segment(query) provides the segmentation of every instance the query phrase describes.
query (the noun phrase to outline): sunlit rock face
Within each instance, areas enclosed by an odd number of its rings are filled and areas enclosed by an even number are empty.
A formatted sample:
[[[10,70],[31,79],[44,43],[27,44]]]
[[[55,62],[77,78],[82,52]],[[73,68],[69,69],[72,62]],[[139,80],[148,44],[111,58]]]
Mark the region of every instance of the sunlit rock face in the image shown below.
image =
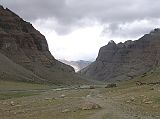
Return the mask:
[[[99,80],[111,82],[121,80],[134,78],[134,77],[142,74],[157,67],[160,65],[160,29],[154,29],[154,30],[135,41],[130,40],[123,43],[116,44],[114,41],[110,41],[107,45],[100,48],[98,56],[95,62],[94,62],[86,68],[82,70],[81,69],[81,74],[85,75],[92,78]]]

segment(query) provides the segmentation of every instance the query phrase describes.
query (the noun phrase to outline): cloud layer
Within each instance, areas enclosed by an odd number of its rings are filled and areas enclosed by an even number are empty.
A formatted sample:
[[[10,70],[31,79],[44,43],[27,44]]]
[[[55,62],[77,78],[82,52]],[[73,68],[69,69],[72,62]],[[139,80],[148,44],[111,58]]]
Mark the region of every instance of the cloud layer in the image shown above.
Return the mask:
[[[160,0],[107,0],[29,0],[1,0],[0,4],[12,10],[18,14],[23,18],[28,21],[29,21],[45,35],[49,43],[50,49],[53,54],[59,58],[67,57],[75,60],[84,58],[89,59],[95,58],[98,52],[98,50],[102,45],[106,45],[108,41],[112,39],[118,42],[123,41],[129,39],[135,39],[155,28],[160,26],[160,13],[159,15],[160,7]],[[90,50],[88,50],[88,46],[91,46]]]
[[[104,25],[108,25],[109,24],[108,30],[115,32],[115,28],[119,28],[119,25],[124,26],[127,24],[133,24],[136,22],[140,21],[147,20],[150,22],[155,22],[154,20],[160,18],[160,14],[158,14],[158,11],[160,11],[160,1],[158,0],[150,1],[152,0],[97,0],[34,0],[30,1],[26,0],[2,0],[1,4],[5,6],[6,7],[8,7],[18,13],[24,18],[30,21],[40,20],[44,19],[48,19],[51,21],[55,21],[52,23],[56,31],[60,34],[67,33],[73,29],[73,28],[78,26],[82,26],[88,23],[86,23],[88,19],[97,22]],[[131,35],[134,35],[135,28],[132,32],[131,30]],[[142,30],[143,32],[143,28],[139,28]],[[137,34],[135,31],[135,35]],[[141,26],[144,27],[146,26]]]

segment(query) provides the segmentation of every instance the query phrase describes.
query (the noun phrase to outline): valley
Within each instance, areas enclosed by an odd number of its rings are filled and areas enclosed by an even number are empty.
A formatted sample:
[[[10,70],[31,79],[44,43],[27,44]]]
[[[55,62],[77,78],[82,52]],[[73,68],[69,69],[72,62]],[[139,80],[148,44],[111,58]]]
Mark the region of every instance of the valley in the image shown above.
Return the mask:
[[[57,87],[45,85],[32,84],[22,83],[5,82],[3,86],[0,85],[0,117],[3,119],[36,119],[34,118],[42,119],[46,118],[47,119],[54,119],[52,118],[61,119],[159,119],[160,117],[159,110],[160,112],[160,89],[159,84],[155,85],[137,85],[136,82],[138,81],[128,81],[117,84],[117,87],[109,88],[105,88],[105,85],[95,85],[93,89],[86,87],[82,88],[74,86],[70,87]],[[4,85],[10,87],[9,89],[2,88]],[[97,104],[100,107],[96,107]]]
[[[0,119],[160,119],[160,49],[160,29],[156,28],[147,34],[146,34],[137,40],[133,41],[129,40],[122,43],[117,44],[112,40],[106,45],[100,48],[98,55],[95,61],[93,62],[82,60],[74,61],[58,60],[50,53],[46,37],[33,27],[31,23],[24,20],[9,9],[0,5]]]

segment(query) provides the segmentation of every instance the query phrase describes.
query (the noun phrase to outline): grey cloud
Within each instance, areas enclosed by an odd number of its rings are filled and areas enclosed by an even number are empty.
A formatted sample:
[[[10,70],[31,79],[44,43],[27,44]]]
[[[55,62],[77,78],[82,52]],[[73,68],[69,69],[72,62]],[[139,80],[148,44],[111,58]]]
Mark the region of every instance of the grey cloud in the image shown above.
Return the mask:
[[[54,27],[57,31],[57,32],[62,34],[68,31],[71,31],[73,26],[83,25],[78,22],[85,18],[87,18],[91,20],[95,20],[102,24],[110,24],[110,28],[109,29],[112,33],[116,33],[116,32],[123,35],[123,33],[122,32],[118,32],[120,24],[131,23],[135,21],[146,19],[153,21],[153,19],[158,19],[160,18],[160,14],[158,13],[160,10],[160,1],[158,0],[153,0],[155,1],[149,0],[34,0],[30,1],[26,0],[1,0],[1,4],[9,8],[14,11],[27,20],[33,22],[38,19],[55,18],[57,22],[57,26]],[[138,29],[142,32],[146,27],[140,26],[142,27]],[[134,32],[130,32],[130,34],[134,35],[138,34]],[[133,29],[130,31],[134,31]]]
[[[146,20],[139,20],[131,22],[119,23],[120,24],[116,23],[118,24],[114,23],[108,25],[110,26],[105,27],[102,33],[104,35],[109,34],[110,37],[128,38],[136,38],[144,34],[149,33],[152,29],[157,28],[160,26],[160,19],[146,19],[148,20],[144,19]]]

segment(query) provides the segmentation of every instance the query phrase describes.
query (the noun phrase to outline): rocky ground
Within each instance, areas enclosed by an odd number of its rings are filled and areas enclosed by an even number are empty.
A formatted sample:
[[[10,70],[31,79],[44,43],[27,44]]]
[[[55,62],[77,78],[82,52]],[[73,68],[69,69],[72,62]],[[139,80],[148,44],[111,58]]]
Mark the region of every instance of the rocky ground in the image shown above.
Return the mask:
[[[128,84],[128,85],[124,84],[120,84],[116,87],[111,88],[107,88],[103,85],[89,88],[85,87],[81,87],[57,88],[54,89],[47,86],[37,86],[38,88],[34,85],[33,87],[27,84],[24,89],[26,90],[21,90],[18,87],[17,90],[9,90],[3,91],[1,89],[0,96],[0,119],[59,119],[160,119],[160,89],[159,85],[144,85]],[[27,86],[30,88],[27,90]]]

